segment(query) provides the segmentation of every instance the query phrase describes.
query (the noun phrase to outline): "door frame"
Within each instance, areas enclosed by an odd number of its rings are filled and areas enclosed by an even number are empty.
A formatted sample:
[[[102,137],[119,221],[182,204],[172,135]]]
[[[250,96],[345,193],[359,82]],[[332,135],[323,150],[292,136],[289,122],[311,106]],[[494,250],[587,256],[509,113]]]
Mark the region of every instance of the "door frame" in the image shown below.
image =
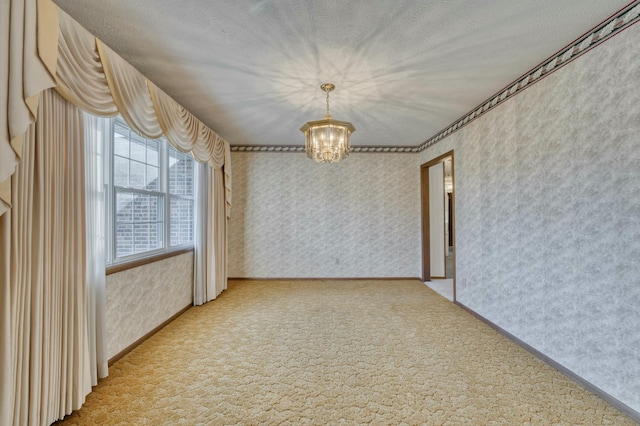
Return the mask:
[[[456,299],[456,255],[457,249],[455,239],[455,196],[454,149],[421,165],[420,171],[421,183],[421,217],[422,239],[422,281],[431,281],[430,270],[430,230],[429,207],[429,177],[428,168],[443,161],[447,158],[451,157],[451,172],[453,187],[451,195],[451,210],[449,213],[449,220],[451,224],[452,233],[451,237],[454,249],[453,254],[453,294],[454,302]]]

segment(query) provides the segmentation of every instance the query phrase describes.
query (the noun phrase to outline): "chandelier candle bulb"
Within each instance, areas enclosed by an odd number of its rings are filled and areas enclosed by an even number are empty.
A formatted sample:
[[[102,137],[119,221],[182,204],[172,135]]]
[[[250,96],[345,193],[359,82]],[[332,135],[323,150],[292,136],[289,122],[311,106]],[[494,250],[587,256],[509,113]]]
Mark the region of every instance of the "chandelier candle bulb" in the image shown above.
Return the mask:
[[[342,121],[334,120],[329,111],[329,92],[335,89],[335,85],[326,82],[319,87],[326,93],[326,115],[322,120],[306,122],[300,129],[305,135],[307,156],[319,163],[335,163],[349,156],[350,148],[350,135],[356,130],[352,123]]]

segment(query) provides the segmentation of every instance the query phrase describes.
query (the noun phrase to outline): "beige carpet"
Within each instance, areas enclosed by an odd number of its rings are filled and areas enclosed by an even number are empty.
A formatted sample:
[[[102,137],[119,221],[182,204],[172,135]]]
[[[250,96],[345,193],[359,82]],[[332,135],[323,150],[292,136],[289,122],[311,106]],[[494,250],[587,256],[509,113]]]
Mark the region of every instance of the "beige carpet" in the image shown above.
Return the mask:
[[[82,409],[60,424],[105,425],[287,424],[470,425],[573,424],[577,425],[636,424],[629,418],[417,281],[237,281],[217,300],[202,307],[192,308],[110,368],[110,376],[98,384]]]

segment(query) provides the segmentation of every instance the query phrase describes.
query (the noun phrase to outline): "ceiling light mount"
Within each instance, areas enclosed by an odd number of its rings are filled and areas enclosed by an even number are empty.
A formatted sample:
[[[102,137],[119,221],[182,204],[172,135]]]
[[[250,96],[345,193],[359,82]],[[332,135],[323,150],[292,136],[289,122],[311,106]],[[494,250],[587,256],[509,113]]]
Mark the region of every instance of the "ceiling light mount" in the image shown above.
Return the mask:
[[[300,130],[305,134],[306,144],[306,152],[308,157],[320,163],[330,162],[334,163],[348,157],[350,150],[350,135],[356,130],[352,123],[342,121],[334,120],[329,111],[329,93],[335,89],[335,85],[331,83],[324,83],[320,87],[326,94],[326,116],[321,120],[307,122]]]
[[[320,86],[320,88],[325,92],[330,92],[334,90],[335,89],[335,85],[331,83],[325,83]]]

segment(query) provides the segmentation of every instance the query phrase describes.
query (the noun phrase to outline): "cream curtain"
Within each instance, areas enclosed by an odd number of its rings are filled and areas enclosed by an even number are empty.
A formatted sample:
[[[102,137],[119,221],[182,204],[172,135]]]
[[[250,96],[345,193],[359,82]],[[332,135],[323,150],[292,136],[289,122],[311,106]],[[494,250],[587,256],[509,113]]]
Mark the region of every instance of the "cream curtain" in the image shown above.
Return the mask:
[[[14,392],[14,378],[13,365],[15,357],[15,351],[11,349],[14,342],[12,326],[11,303],[11,289],[8,284],[11,276],[10,271],[11,259],[10,255],[11,245],[11,238],[7,237],[10,233],[12,219],[11,210],[8,210],[4,215],[0,216],[0,349],[0,424],[5,425],[11,425],[13,416]]]
[[[195,239],[194,280],[194,305],[201,305],[217,298],[219,294],[227,288],[227,234],[226,229],[227,223],[226,210],[224,206],[225,193],[224,174],[222,169],[213,169],[207,164],[199,164],[197,172],[197,183],[196,226],[199,231]]]
[[[196,163],[195,200],[195,209],[196,213],[195,224],[195,228],[197,231],[194,236],[194,245],[195,249],[194,258],[194,275],[193,304],[196,306],[204,304],[212,299],[208,296],[210,289],[208,282],[207,268],[210,263],[208,260],[207,252],[209,229],[208,201],[209,187],[209,178],[210,168],[207,163]]]
[[[213,248],[213,266],[214,270],[213,274],[213,278],[215,285],[215,298],[223,291],[227,289],[227,241],[225,203],[225,183],[224,174],[222,169],[214,169],[212,181],[213,190],[209,198],[209,208],[210,222],[213,226],[213,231],[208,234],[211,239],[207,247]]]
[[[230,145],[225,142],[225,161],[223,170],[224,172],[224,195],[226,218],[228,219],[230,218],[232,202],[232,181],[231,154]]]
[[[13,182],[13,209],[2,217],[0,224],[0,244],[3,248],[0,263],[3,271],[1,284],[3,308],[2,325],[3,367],[1,379],[2,424],[24,424],[47,425],[80,407],[91,389],[85,306],[85,237],[83,121],[80,110],[65,101],[52,90],[42,92],[36,123],[30,126],[25,136],[23,159],[18,165]]]
[[[108,119],[97,117],[84,112],[83,119],[85,127],[84,138],[85,159],[86,227],[86,274],[88,345],[91,370],[91,384],[96,385],[99,378],[108,377],[108,353],[106,339],[106,285],[105,262],[105,231],[104,162],[104,151],[105,137],[110,128]]]
[[[57,7],[49,0],[1,0],[0,5],[0,215],[4,214],[11,206],[11,178],[21,157],[23,136],[28,126],[36,117],[39,95],[41,91],[53,86],[56,66],[57,36]]]

